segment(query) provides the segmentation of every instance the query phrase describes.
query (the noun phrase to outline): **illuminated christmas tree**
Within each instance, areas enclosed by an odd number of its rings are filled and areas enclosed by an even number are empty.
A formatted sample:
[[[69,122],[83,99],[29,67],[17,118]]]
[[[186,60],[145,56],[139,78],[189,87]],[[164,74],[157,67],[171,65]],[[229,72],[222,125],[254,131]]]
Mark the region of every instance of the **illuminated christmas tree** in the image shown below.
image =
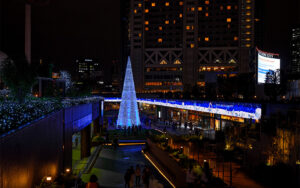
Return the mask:
[[[134,83],[132,70],[130,58],[128,56],[128,59],[125,76],[122,94],[122,97],[118,116],[117,125],[124,126],[140,125],[140,121],[138,107],[136,97],[135,87]]]

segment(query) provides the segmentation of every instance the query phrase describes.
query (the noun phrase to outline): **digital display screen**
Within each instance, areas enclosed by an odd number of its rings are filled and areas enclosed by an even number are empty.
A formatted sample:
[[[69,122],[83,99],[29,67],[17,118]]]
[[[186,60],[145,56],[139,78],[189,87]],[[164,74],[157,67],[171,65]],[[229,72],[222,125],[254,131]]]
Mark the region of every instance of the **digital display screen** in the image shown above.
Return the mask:
[[[277,72],[275,71],[280,70],[280,60],[279,58],[275,58],[268,54],[259,52],[258,55],[258,83],[262,84],[266,83],[266,76],[268,72],[272,71]],[[279,85],[279,80],[277,82]]]

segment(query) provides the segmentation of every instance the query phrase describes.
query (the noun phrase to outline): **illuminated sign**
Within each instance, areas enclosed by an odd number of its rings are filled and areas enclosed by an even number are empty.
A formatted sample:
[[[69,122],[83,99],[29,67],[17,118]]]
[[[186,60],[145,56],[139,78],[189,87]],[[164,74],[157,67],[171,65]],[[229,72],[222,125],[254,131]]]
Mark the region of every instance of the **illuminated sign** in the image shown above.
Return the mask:
[[[279,56],[278,54],[274,54],[261,51],[257,49],[258,53],[258,67],[257,71],[258,77],[257,76],[258,82],[258,83],[262,84],[266,83],[267,73],[270,72],[276,73],[277,70],[280,70],[280,59],[277,57]],[[279,79],[276,81],[279,85]],[[279,75],[277,76],[279,77]]]
[[[261,106],[260,104],[248,103],[242,103],[224,102],[220,102],[198,101],[189,101],[171,100],[149,99],[137,99],[137,102],[147,104],[163,106],[182,109],[203,112],[217,114],[230,116],[249,119],[257,120],[261,119],[261,115],[262,111]],[[121,99],[117,98],[107,98],[106,97],[105,102],[120,102]]]

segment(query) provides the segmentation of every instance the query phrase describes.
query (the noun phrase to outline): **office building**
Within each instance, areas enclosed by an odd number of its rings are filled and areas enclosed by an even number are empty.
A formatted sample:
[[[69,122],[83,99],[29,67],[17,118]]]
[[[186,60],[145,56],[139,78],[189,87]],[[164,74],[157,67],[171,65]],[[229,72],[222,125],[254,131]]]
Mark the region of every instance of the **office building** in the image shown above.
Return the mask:
[[[216,82],[218,75],[233,76],[240,72],[249,72],[249,52],[254,44],[254,0],[228,0],[224,1],[208,0],[131,0],[130,23],[129,31],[131,48],[130,54],[132,62],[133,74],[137,91],[146,93],[155,92],[170,92],[182,91],[185,85],[195,86],[193,85],[203,86],[207,83]]]
[[[100,62],[99,60],[95,59],[88,58],[84,58],[82,59],[78,59],[76,60],[77,68],[78,81],[79,85],[80,83],[82,84],[87,81],[91,83],[93,82],[93,83],[98,85],[102,85],[104,84],[103,77],[103,66]]]
[[[291,72],[295,74],[298,73],[299,75],[300,71],[300,25],[297,26],[292,28],[291,48]]]

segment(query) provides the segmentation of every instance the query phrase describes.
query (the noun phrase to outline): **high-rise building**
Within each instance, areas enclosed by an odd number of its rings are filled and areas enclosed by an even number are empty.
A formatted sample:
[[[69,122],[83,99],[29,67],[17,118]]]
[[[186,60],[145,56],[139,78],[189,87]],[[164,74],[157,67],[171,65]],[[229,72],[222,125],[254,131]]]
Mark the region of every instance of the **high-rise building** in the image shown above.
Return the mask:
[[[101,84],[100,85],[104,84],[103,79],[103,66],[99,61],[99,60],[88,58],[84,58],[82,59],[77,59],[76,61],[77,67],[77,71],[79,82],[89,81],[93,81],[97,84]]]
[[[291,47],[291,72],[294,73],[300,73],[300,25],[297,26],[292,28],[292,32]]]
[[[133,74],[136,86],[137,92],[155,92],[182,91],[185,85],[195,86],[193,85],[204,86],[209,82],[215,82],[218,75],[232,76],[240,72],[249,72],[249,52],[254,44],[254,0],[228,0],[224,1],[210,0],[131,0],[130,36],[131,44],[131,57],[133,70]]]

